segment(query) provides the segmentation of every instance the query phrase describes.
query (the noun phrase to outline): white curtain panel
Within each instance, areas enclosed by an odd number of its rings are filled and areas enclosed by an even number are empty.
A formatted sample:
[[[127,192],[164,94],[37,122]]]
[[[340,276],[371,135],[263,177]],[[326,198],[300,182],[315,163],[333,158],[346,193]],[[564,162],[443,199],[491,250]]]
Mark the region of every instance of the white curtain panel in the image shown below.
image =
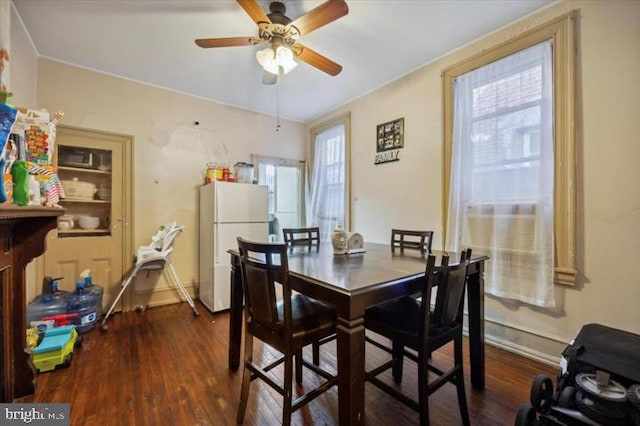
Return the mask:
[[[307,226],[318,226],[320,230],[320,241],[329,241],[332,230],[338,225],[345,227],[345,129],[344,124],[340,123],[318,133],[315,139],[310,183],[307,213]]]
[[[552,47],[549,41],[531,47],[458,77],[455,82],[454,95],[454,122],[447,239],[447,249],[455,253],[465,247],[472,247],[475,254],[487,254],[490,258],[486,272],[486,292],[499,297],[518,300],[530,304],[543,307],[555,307],[553,280],[554,274],[553,207],[554,168],[553,149],[553,124]]]

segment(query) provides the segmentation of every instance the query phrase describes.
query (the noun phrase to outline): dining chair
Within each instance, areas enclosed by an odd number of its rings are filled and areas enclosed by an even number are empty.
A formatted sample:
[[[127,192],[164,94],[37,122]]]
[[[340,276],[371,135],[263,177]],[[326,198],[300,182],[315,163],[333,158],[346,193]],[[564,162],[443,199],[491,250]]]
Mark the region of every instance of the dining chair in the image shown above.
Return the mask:
[[[304,228],[283,228],[284,243],[289,247],[298,246],[318,247],[320,242],[320,232],[319,227],[306,227]]]
[[[319,227],[305,227],[301,228],[283,228],[284,243],[290,248],[297,246],[306,246],[310,249],[314,248],[319,249],[320,237],[320,232]],[[335,334],[312,344],[312,360],[315,365],[319,365],[320,355],[320,346],[323,344],[335,339]]]
[[[282,425],[290,425],[292,413],[337,383],[337,376],[305,360],[302,356],[303,347],[335,333],[336,325],[336,313],[329,306],[301,294],[293,294],[290,286],[287,251],[287,245],[280,243],[260,243],[249,241],[239,237],[238,243],[245,300],[245,328],[244,366],[240,402],[237,414],[237,423],[243,423],[247,404],[250,382],[257,378],[261,379],[284,397]],[[293,400],[292,383],[295,374],[295,379],[298,384],[302,384],[302,371],[303,365],[325,379],[320,385]],[[283,354],[280,358],[266,366],[261,366],[253,360],[253,341],[255,337]],[[281,382],[270,370],[284,363],[284,378]],[[278,300],[276,289],[280,285],[282,289],[282,299]]]
[[[434,255],[428,255],[421,299],[405,297],[370,308],[365,312],[365,328],[389,339],[402,345],[402,352],[399,356],[392,348],[368,337],[366,341],[393,355],[392,359],[366,373],[366,380],[406,405],[418,411],[421,425],[429,425],[429,396],[449,381],[456,386],[461,417],[463,425],[469,425],[469,419],[464,386],[462,337],[464,293],[470,254],[470,250],[465,250],[461,256],[462,260],[459,264],[450,266],[448,255],[443,256],[441,265],[436,268]],[[387,370],[392,369],[392,376],[396,384],[400,384],[402,372],[401,364],[398,372],[397,356],[408,358],[417,363],[418,381],[418,401],[412,399],[395,387],[377,377]],[[445,371],[430,364],[431,354],[450,342],[454,343],[452,366]],[[432,292],[436,291],[434,309],[431,309]],[[438,377],[429,381],[428,372],[434,372]],[[407,347],[416,352],[407,351]],[[437,279],[437,286],[433,286]]]
[[[391,244],[392,250],[399,248],[400,250],[409,249],[416,249],[421,250],[427,253],[431,253],[431,248],[433,236],[433,231],[404,230],[398,229],[392,229],[391,238]]]

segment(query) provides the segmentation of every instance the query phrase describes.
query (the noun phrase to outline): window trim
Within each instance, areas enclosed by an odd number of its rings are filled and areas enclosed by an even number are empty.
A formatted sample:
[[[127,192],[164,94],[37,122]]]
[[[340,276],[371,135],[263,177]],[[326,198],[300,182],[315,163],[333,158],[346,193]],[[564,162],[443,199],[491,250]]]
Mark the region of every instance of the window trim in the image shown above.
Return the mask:
[[[443,177],[443,233],[446,245],[448,205],[450,186],[451,158],[453,138],[453,82],[456,77],[546,40],[551,40],[553,48],[554,112],[554,240],[555,250],[554,267],[555,284],[575,285],[577,273],[576,266],[576,224],[577,220],[576,201],[576,94],[575,84],[576,78],[576,26],[578,11],[574,10],[492,48],[483,51],[443,70]]]

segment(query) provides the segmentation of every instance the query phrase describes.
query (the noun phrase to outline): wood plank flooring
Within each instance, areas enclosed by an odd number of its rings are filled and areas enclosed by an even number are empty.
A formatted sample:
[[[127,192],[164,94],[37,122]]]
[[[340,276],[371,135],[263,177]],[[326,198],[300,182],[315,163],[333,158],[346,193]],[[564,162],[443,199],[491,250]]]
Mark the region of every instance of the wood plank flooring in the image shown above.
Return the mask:
[[[76,350],[70,367],[38,375],[35,396],[22,398],[19,402],[70,402],[71,425],[164,425],[168,426],[205,425],[234,425],[242,373],[227,369],[228,313],[211,314],[204,306],[199,304],[200,317],[194,318],[187,304],[183,303],[134,312],[117,314],[109,318],[109,329],[106,333],[96,329],[83,335],[82,345]],[[471,389],[467,372],[467,397],[472,425],[513,425],[517,408],[520,403],[528,401],[531,383],[539,372],[555,377],[558,369],[488,346],[486,352],[486,390],[478,391]],[[367,425],[413,425],[419,423],[417,414],[367,383],[365,408]],[[276,425],[281,423],[281,397],[258,379],[252,383],[245,425]],[[335,387],[293,414],[293,425],[337,425],[337,388]],[[454,386],[446,385],[430,399],[432,425],[452,425],[461,424]],[[414,396],[417,389],[413,365],[407,360],[402,388]],[[386,354],[367,344],[367,367],[371,368],[387,358]],[[334,341],[322,347],[322,366],[336,366]],[[277,357],[277,352],[256,342],[254,352],[255,358],[268,360]],[[305,369],[304,383],[317,384],[317,377]],[[447,354],[434,356],[434,363],[446,365]]]

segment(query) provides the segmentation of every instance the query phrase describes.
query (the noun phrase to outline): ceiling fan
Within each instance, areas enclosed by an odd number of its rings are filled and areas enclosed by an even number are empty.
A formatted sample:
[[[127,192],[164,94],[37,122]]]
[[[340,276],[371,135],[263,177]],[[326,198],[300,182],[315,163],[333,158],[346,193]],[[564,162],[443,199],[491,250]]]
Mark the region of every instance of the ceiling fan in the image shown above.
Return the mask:
[[[265,45],[265,49],[258,51],[255,56],[265,71],[263,77],[263,84],[274,84],[281,70],[286,74],[297,66],[294,57],[330,75],[335,76],[341,72],[342,66],[303,45],[297,42],[299,38],[348,14],[348,6],[344,0],[329,0],[293,21],[285,15],[286,8],[283,2],[273,1],[269,6],[269,15],[262,9],[257,0],[235,0],[258,26],[258,36],[233,37],[200,39],[195,40],[196,45],[206,48]]]

